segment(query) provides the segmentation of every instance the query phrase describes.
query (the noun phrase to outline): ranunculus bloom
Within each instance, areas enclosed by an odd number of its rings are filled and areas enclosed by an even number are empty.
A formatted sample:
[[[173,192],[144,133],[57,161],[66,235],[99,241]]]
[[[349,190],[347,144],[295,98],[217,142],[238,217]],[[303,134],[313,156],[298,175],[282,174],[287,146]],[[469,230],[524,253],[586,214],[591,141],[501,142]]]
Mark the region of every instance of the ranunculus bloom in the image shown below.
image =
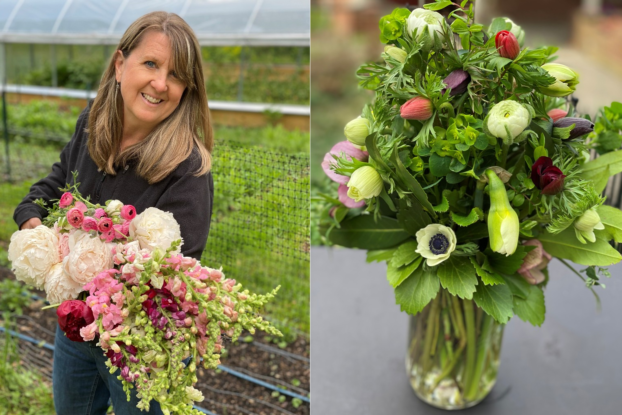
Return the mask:
[[[84,203],[80,201],[76,201],[74,207],[80,210],[83,214],[87,212],[88,211],[88,207]]]
[[[134,206],[130,205],[125,205],[121,208],[121,212],[120,214],[121,218],[127,221],[128,220],[133,220],[136,215],[136,210]]]
[[[531,179],[536,187],[541,190],[541,194],[546,195],[553,195],[557,194],[563,190],[565,176],[560,169],[554,166],[552,160],[548,157],[541,156],[534,164],[531,171]]]
[[[84,216],[81,210],[77,208],[72,208],[67,212],[66,216],[69,224],[75,228],[80,229],[84,218]]]
[[[365,141],[366,137],[370,134],[370,128],[371,126],[369,120],[359,117],[355,119],[348,122],[344,128],[344,135],[346,136],[347,140],[356,145],[361,146],[365,146]]]
[[[422,97],[416,97],[411,99],[402,105],[400,109],[400,115],[403,119],[425,121],[432,117],[433,113],[433,107],[432,103],[429,99]]]
[[[12,269],[17,279],[26,283],[39,289],[43,288],[47,274],[49,273],[52,266],[60,261],[59,254],[59,239],[55,231],[43,225],[40,225],[33,229],[27,229],[15,232],[11,237],[8,252],[8,258],[12,265]]]
[[[441,38],[443,33],[442,24],[444,18],[441,14],[434,11],[428,10],[421,8],[416,8],[411,13],[406,22],[408,34],[414,35],[414,31],[417,30],[417,41],[422,37],[424,32],[427,30],[431,39],[433,40],[435,31]]]
[[[368,153],[359,149],[349,141],[343,141],[334,145],[331,149],[325,156],[323,161],[321,164],[322,168],[327,176],[334,181],[341,184],[345,184],[349,181],[349,177],[338,174],[333,170],[332,171],[331,166],[336,166],[338,161],[332,156],[342,157],[347,160],[351,160],[353,158],[366,162],[368,159]]]
[[[595,208],[591,208],[584,212],[583,215],[576,219],[574,223],[575,233],[578,240],[585,245],[587,240],[593,243],[597,240],[593,230],[604,230],[605,228],[601,221],[600,217]]]
[[[416,237],[418,245],[415,252],[419,253],[425,259],[428,266],[435,266],[449,258],[451,253],[455,250],[457,239],[455,233],[451,228],[435,223],[427,226],[421,229],[416,233]]]
[[[109,269],[113,267],[113,261],[111,249],[107,244],[96,237],[91,238],[90,234],[82,231],[76,231],[74,234],[70,235],[69,240],[70,254],[64,258],[63,263],[65,270],[75,282],[83,285],[88,283],[99,273],[103,270]]]
[[[139,241],[140,247],[152,251],[156,248],[164,250],[168,249],[175,240],[181,239],[180,229],[179,225],[170,212],[165,212],[154,207],[150,207],[133,219],[130,224],[129,231],[130,237]],[[178,248],[175,253],[179,253],[181,248]]]
[[[496,103],[493,107],[486,118],[486,125],[491,135],[498,138],[502,138],[506,143],[510,143],[528,127],[531,122],[531,115],[528,109],[524,106],[516,101],[510,100],[507,100]]]
[[[357,208],[364,207],[366,204],[365,200],[358,201],[358,202],[348,196],[348,188],[346,185],[340,184],[338,190],[338,197],[340,202],[345,206],[349,208]]]
[[[495,44],[500,56],[513,60],[517,57],[520,52],[520,47],[517,39],[514,34],[508,31],[503,30],[497,33],[495,37]]]
[[[97,208],[95,211],[94,216],[96,219],[100,219],[100,218],[108,216],[107,215],[107,214],[103,208]]]
[[[456,69],[449,74],[443,81],[443,83],[448,86],[441,91],[444,95],[448,87],[450,90],[450,96],[453,96],[461,94],[467,91],[467,88],[471,80],[470,74],[462,69]]]
[[[554,97],[563,97],[569,95],[574,92],[579,82],[579,74],[568,67],[564,65],[556,63],[548,63],[541,66],[546,72],[557,80],[553,84],[546,87],[542,87],[538,88],[540,92],[546,95]]]
[[[348,189],[347,196],[351,198],[356,202],[360,202],[364,199],[369,199],[379,195],[383,188],[383,181],[379,173],[372,166],[363,166],[354,171],[347,185]]]
[[[98,230],[103,233],[109,232],[109,231],[113,229],[113,223],[112,219],[105,217],[106,218],[101,218],[98,223]]]
[[[493,170],[487,169],[486,173],[489,183],[489,191],[491,204],[488,216],[488,229],[490,246],[493,251],[508,256],[513,254],[516,250],[518,243],[520,225],[517,213],[512,207],[509,202],[505,186],[501,180]]]
[[[110,216],[119,215],[121,210],[123,206],[122,202],[118,200],[111,200],[106,203],[105,212]]]
[[[93,322],[94,318],[92,312],[85,302],[80,300],[72,300],[63,302],[57,309],[56,313],[58,317],[58,322],[61,329],[71,341],[82,342],[84,341],[80,334],[80,330]]]
[[[73,197],[71,193],[69,192],[65,192],[61,197],[59,203],[59,207],[61,208],[65,208],[69,206],[70,206],[73,201]]]
[[[97,231],[98,229],[98,224],[97,220],[92,217],[85,217],[82,224],[82,230],[86,232],[93,230]]]
[[[554,128],[553,132],[555,136],[555,128],[567,128],[574,124],[575,126],[570,132],[568,139],[573,139],[584,135],[590,133],[594,130],[594,123],[588,120],[583,118],[573,117],[564,117],[554,122]]]
[[[562,109],[556,108],[547,112],[547,115],[555,122],[565,117],[568,113],[568,112]]]
[[[531,284],[535,285],[544,281],[545,277],[541,270],[544,269],[552,258],[544,249],[540,241],[536,239],[533,239],[523,242],[523,245],[528,246],[535,246],[536,248],[528,252],[524,258],[521,266],[518,270],[518,273],[527,281]]]

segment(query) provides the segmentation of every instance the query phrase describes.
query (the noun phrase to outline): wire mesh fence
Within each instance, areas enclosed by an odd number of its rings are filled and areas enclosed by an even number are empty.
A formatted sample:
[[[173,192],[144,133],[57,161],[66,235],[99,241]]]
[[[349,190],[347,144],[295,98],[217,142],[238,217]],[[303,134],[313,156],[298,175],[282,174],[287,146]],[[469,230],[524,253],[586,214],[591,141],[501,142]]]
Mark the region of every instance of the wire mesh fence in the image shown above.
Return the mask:
[[[287,153],[229,141],[219,143],[217,130],[212,171],[215,189],[212,223],[206,248],[202,256],[202,262],[209,267],[222,267],[227,277],[236,279],[251,290],[266,292],[280,285],[279,295],[266,309],[269,316],[282,327],[307,334],[309,328],[309,165],[309,153]],[[52,164],[58,160],[60,151],[71,136],[52,132],[47,136],[45,131],[7,125],[7,135],[0,122],[0,137],[2,141],[2,156],[0,160],[0,246],[7,247],[11,235],[17,228],[12,219],[14,209],[26,194],[33,183],[49,174]]]

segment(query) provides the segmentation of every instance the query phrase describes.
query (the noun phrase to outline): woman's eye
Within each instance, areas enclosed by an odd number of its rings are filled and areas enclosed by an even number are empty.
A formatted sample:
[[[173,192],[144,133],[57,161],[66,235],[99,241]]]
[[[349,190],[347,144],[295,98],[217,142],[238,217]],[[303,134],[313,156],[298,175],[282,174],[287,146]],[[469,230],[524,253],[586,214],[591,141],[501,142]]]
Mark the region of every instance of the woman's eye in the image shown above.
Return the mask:
[[[150,66],[150,64],[153,64],[155,67],[155,63],[152,61],[147,61],[144,63],[148,66]]]

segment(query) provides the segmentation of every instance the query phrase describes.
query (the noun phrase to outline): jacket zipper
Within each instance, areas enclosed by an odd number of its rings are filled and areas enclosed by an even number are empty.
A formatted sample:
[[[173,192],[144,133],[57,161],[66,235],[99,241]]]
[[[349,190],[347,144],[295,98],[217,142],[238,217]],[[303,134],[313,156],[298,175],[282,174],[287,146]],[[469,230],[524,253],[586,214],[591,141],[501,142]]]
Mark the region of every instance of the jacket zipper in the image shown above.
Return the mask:
[[[98,204],[100,200],[101,187],[106,176],[106,172],[104,172],[102,177],[96,188],[95,197],[97,201]]]

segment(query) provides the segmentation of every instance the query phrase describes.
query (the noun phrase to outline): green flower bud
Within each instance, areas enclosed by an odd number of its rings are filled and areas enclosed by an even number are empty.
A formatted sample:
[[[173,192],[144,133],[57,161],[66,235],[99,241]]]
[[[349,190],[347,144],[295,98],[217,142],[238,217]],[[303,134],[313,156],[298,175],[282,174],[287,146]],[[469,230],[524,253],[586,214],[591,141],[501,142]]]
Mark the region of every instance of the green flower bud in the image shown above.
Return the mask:
[[[593,243],[593,242],[597,241],[593,230],[604,230],[605,228],[600,219],[600,217],[595,208],[591,208],[585,212],[579,218],[575,220],[574,224],[575,232],[577,238],[580,242],[585,244],[587,240]]]
[[[553,77],[557,79],[553,84],[546,87],[537,88],[542,94],[554,97],[563,97],[569,95],[574,92],[579,82],[579,74],[568,67],[564,65],[556,63],[548,63],[541,66],[545,70]]]
[[[523,132],[531,122],[532,115],[526,107],[516,101],[506,100],[498,103],[493,106],[485,120],[486,127],[491,136],[503,139],[505,143],[511,144],[513,140]]]
[[[344,133],[348,141],[356,145],[360,146],[364,146],[366,137],[370,134],[370,122],[366,118],[359,117],[347,123],[344,129]]]
[[[404,63],[406,59],[407,55],[407,52],[400,48],[393,46],[388,45],[384,47],[384,51],[387,55],[396,60],[402,63]]]
[[[383,186],[383,181],[379,173],[372,166],[363,166],[356,170],[352,175],[347,185],[348,189],[347,196],[358,202],[364,199],[369,199],[377,196],[382,192]]]
[[[517,213],[510,205],[505,187],[503,183],[492,170],[485,171],[489,181],[489,191],[491,204],[488,216],[488,229],[490,245],[492,250],[499,253],[508,256],[515,252],[518,244],[520,225]]]

